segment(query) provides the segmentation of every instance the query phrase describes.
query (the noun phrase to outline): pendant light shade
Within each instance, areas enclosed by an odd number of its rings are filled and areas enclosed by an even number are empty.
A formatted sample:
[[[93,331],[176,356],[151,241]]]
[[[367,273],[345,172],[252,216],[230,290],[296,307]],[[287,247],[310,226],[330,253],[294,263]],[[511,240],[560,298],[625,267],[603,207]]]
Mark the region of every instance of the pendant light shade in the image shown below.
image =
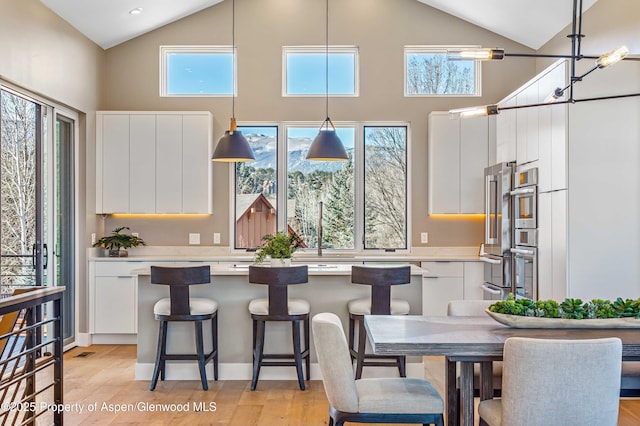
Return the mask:
[[[306,159],[308,160],[323,161],[339,161],[348,159],[348,155],[329,118],[327,118],[310,146]],[[330,123],[331,125],[331,129],[327,128]]]
[[[235,56],[236,52],[235,43],[235,1],[232,1],[232,41],[233,67],[232,74],[234,80],[232,98],[232,115],[229,128],[224,134],[218,143],[213,154],[212,160],[219,162],[244,162],[255,161],[255,157],[253,151],[245,137],[243,136],[241,131],[238,131],[235,116]]]
[[[329,70],[328,64],[329,52],[328,32],[329,0],[326,0],[326,14],[325,29],[326,45],[325,68],[326,118],[320,127],[318,134],[313,141],[306,156],[306,160],[323,161],[337,161],[348,160],[348,156],[344,147],[336,132],[335,128],[329,117],[329,109],[328,105],[329,97],[329,90],[328,86]]]

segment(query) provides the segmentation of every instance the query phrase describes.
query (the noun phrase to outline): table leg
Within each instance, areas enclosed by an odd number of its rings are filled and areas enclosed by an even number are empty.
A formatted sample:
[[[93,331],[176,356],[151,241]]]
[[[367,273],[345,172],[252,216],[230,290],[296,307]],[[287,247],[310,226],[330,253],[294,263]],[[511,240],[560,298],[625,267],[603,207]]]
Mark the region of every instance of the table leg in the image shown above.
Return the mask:
[[[447,426],[459,426],[459,407],[458,392],[456,380],[456,362],[445,356],[445,390],[447,401],[446,400],[447,420]]]
[[[462,424],[465,426],[474,426],[474,407],[473,384],[473,362],[464,361],[460,363],[461,372],[460,375],[460,394],[462,414]]]
[[[493,362],[480,362],[480,401],[494,398],[493,397]]]

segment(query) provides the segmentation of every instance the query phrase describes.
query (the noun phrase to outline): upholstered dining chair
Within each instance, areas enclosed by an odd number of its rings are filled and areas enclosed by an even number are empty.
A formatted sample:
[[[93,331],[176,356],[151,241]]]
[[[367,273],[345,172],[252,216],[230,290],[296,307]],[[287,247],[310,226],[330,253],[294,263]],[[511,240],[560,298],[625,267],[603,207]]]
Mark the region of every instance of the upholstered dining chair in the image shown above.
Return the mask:
[[[330,417],[329,426],[339,426],[347,422],[374,423],[410,423],[443,425],[444,401],[428,380],[413,378],[378,378],[354,379],[350,354],[342,324],[338,316],[332,313],[321,313],[314,316],[312,320],[313,338],[326,394],[330,405],[329,409]]]
[[[513,337],[505,341],[502,393],[502,399],[480,401],[478,411],[482,422],[491,426],[571,426],[585,425],[612,426],[617,424],[619,399],[622,347],[621,339],[611,338],[580,340],[536,339]]]

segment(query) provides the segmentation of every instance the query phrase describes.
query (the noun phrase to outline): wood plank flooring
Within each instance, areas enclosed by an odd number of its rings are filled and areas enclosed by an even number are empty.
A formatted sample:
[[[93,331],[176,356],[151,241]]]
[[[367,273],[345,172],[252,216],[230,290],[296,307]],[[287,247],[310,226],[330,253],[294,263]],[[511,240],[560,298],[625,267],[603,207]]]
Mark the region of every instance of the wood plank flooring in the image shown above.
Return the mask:
[[[82,407],[84,412],[73,410],[64,412],[65,425],[225,425],[252,426],[318,426],[328,424],[328,404],[321,381],[313,380],[308,382],[307,391],[300,391],[296,381],[260,381],[255,392],[249,391],[249,381],[209,381],[209,391],[202,391],[199,381],[171,381],[159,382],[155,391],[148,391],[148,381],[137,381],[133,380],[136,352],[135,346],[96,345],[89,347],[71,349],[65,354],[64,375],[64,402]],[[620,406],[619,426],[640,425],[640,399],[622,399]],[[425,375],[443,395],[444,364],[441,358],[427,357]],[[151,411],[163,404],[176,404],[171,411]],[[84,352],[92,353],[87,356],[76,356]],[[179,405],[184,411],[176,411]]]

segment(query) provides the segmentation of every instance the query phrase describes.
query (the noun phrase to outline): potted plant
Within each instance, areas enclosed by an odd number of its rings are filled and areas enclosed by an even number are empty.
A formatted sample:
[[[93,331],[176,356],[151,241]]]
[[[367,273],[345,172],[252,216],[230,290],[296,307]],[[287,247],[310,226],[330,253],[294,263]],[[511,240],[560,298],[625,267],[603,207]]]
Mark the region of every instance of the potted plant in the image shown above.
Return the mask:
[[[290,264],[292,255],[300,245],[298,240],[295,236],[290,235],[286,232],[281,231],[271,235],[271,234],[263,236],[262,239],[263,243],[257,248],[256,252],[255,265],[263,262],[267,256],[270,257],[272,266],[289,266]]]
[[[121,231],[131,229],[128,227],[118,227],[113,231],[111,235],[105,236],[101,238],[93,244],[93,247],[99,247],[107,249],[110,257],[127,257],[128,255],[127,248],[134,247],[147,244],[142,239],[135,235],[121,233]]]

